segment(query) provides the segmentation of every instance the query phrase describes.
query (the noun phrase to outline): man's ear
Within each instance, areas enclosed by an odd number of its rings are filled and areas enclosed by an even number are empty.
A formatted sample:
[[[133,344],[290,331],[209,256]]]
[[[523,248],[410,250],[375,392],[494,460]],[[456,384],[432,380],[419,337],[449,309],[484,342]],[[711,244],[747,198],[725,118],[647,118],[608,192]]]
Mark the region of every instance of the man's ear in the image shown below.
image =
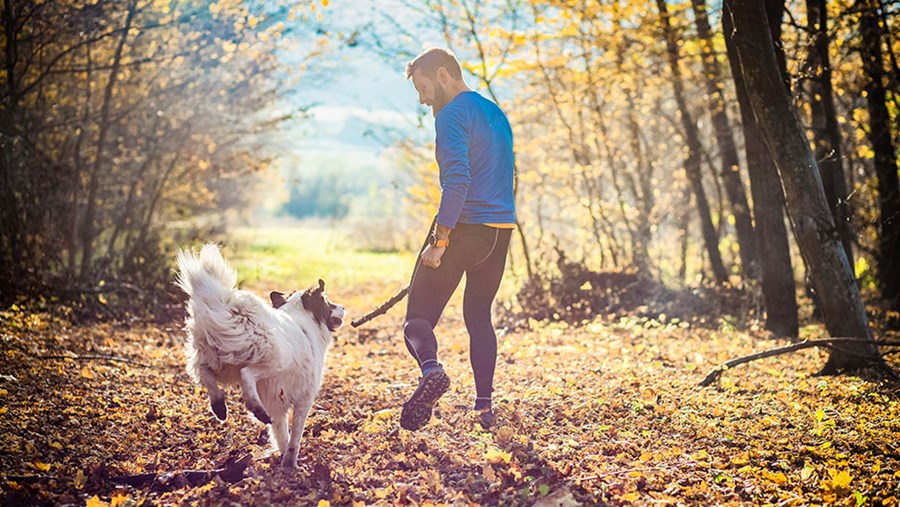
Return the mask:
[[[283,293],[278,292],[274,291],[270,293],[270,297],[273,307],[277,309],[286,304],[286,300]]]
[[[436,71],[435,76],[437,81],[442,84],[445,84],[452,80],[448,70],[444,67],[439,67]]]

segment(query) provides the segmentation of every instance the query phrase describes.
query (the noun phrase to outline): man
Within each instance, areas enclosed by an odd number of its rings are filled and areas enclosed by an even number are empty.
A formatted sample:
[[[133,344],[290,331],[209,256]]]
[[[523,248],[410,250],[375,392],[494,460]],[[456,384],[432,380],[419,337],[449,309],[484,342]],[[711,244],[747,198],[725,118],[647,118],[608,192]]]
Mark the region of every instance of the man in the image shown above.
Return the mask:
[[[488,428],[495,420],[490,405],[497,351],[496,337],[491,320],[491,306],[502,278],[511,232],[515,225],[514,188],[514,162],[512,132],[507,118],[497,105],[468,88],[463,79],[459,63],[451,52],[437,48],[426,50],[407,65],[407,78],[412,80],[421,103],[431,107],[435,118],[436,151],[442,194],[440,205],[428,244],[422,249],[411,281],[404,331],[406,345],[421,369],[422,375],[418,388],[404,405],[401,415],[401,427],[415,432],[430,420],[434,404],[449,388],[450,380],[437,358],[437,342],[434,329],[449,299],[466,274],[463,308],[464,319],[470,339],[470,357],[476,385],[475,407],[483,427]]]

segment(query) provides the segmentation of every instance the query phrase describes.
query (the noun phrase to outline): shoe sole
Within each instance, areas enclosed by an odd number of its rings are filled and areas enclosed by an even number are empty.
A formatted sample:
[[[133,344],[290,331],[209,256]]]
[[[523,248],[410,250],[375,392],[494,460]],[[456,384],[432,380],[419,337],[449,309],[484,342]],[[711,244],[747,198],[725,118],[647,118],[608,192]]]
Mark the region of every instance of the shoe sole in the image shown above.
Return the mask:
[[[484,412],[479,415],[479,422],[483,429],[488,430],[494,425],[496,421],[496,417],[493,412]]]
[[[402,428],[411,431],[415,431],[421,428],[431,419],[433,407],[436,402],[449,388],[450,380],[445,371],[438,374],[427,375],[414,393],[404,405],[401,413],[400,424]]]

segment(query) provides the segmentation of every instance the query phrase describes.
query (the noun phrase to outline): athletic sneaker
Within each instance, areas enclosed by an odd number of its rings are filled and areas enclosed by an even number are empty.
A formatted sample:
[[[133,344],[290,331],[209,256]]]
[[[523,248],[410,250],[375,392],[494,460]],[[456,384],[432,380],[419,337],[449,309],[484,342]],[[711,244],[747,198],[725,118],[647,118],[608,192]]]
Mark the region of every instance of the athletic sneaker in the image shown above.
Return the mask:
[[[429,370],[421,379],[418,388],[404,405],[401,414],[400,423],[401,427],[407,430],[414,431],[421,429],[431,418],[434,405],[439,398],[449,389],[450,379],[441,366]]]
[[[483,429],[486,430],[490,429],[494,425],[496,418],[494,414],[489,407],[488,409],[481,411],[479,415],[479,422]]]

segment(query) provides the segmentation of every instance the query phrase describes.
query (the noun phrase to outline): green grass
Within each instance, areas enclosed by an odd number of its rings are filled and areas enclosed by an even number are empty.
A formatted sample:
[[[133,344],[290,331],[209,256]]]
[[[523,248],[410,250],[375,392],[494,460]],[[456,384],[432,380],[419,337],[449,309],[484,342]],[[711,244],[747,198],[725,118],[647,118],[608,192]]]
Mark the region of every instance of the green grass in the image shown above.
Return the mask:
[[[315,285],[319,278],[324,279],[329,295],[336,300],[346,301],[350,298],[376,301],[388,297],[407,285],[414,265],[415,252],[390,253],[356,250],[344,231],[320,226],[306,226],[300,227],[237,228],[232,230],[222,253],[238,272],[240,287],[265,294],[272,290],[287,292],[299,290]]]
[[[266,297],[273,290],[288,293],[314,286],[319,278],[324,279],[330,299],[345,306],[354,318],[373,310],[408,285],[416,257],[416,252],[386,252],[358,249],[347,232],[340,228],[330,228],[324,225],[306,223],[300,226],[251,228],[247,227],[230,229],[227,239],[223,242],[223,256],[237,270],[239,287]],[[497,297],[497,301],[514,300],[519,282],[512,272],[507,272]],[[449,303],[450,313],[461,311],[463,281]]]

